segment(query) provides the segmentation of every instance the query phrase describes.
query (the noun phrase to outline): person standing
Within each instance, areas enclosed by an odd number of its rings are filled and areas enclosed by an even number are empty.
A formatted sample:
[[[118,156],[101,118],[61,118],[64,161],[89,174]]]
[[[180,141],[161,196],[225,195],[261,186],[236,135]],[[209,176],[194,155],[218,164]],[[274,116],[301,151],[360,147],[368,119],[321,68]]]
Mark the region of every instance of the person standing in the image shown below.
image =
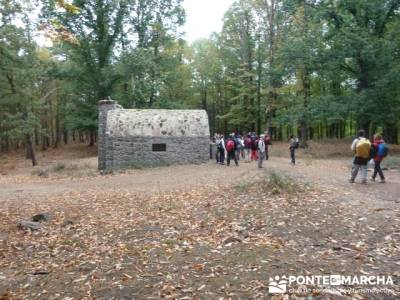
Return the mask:
[[[351,149],[354,153],[353,166],[352,164],[351,176],[349,180],[350,183],[354,183],[356,177],[360,169],[361,172],[361,183],[367,184],[367,164],[370,159],[371,144],[369,140],[365,136],[365,130],[359,130],[358,137],[352,141]]]
[[[388,148],[385,142],[380,134],[375,134],[373,144],[373,146],[375,150],[375,154],[373,158],[374,162],[374,170],[373,174],[371,178],[372,181],[375,181],[376,176],[379,174],[381,183],[385,183],[385,178],[382,170],[380,165],[385,156],[386,157],[388,150]]]
[[[252,134],[248,133],[245,138],[244,140],[245,154],[245,160],[246,162],[250,162],[251,157],[251,153],[252,143],[251,135]]]
[[[258,138],[256,134],[254,132],[251,137],[252,142],[251,155],[251,160],[257,161],[258,159],[257,154],[258,142]]]
[[[240,156],[243,160],[245,159],[244,142],[243,136],[240,136],[239,143],[240,141]]]
[[[299,146],[299,142],[297,138],[296,138],[292,135],[290,135],[289,146],[290,156],[291,160],[291,164],[294,165],[295,165],[295,151],[298,147]]]
[[[235,153],[236,157],[236,158],[239,162],[240,159],[240,155],[242,150],[242,144],[241,140],[242,140],[239,134],[237,134],[234,139],[235,139],[236,149]]]
[[[238,161],[236,157],[236,153],[237,145],[235,139],[234,134],[231,134],[228,140],[226,145],[227,157],[227,166],[230,166],[230,162],[232,158],[235,162],[235,165],[238,166]]]
[[[265,158],[266,151],[265,136],[263,135],[261,135],[258,141],[258,168],[262,168],[263,161]]]
[[[219,140],[218,146],[218,150],[219,156],[218,154],[219,162],[220,164],[224,165],[225,158],[225,154],[226,150],[224,137],[223,134],[221,134]]]

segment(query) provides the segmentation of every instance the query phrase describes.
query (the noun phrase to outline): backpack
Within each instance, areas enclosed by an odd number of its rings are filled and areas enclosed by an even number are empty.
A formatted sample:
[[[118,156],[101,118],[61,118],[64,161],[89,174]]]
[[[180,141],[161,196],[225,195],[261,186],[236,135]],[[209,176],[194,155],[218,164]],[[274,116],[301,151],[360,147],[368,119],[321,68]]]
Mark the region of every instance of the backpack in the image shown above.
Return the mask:
[[[371,144],[369,140],[367,139],[361,139],[357,142],[356,149],[356,157],[358,157],[368,159],[370,158],[370,154]]]
[[[374,159],[377,154],[377,149],[374,144],[372,144],[370,150],[370,159]]]
[[[252,141],[250,137],[246,137],[244,141],[245,148],[246,148],[250,149],[252,145]]]
[[[219,150],[223,149],[222,142],[223,144],[223,140],[222,139],[218,141],[217,145],[217,149]]]
[[[295,149],[299,148],[299,140],[300,139],[296,138],[294,143],[294,147]]]
[[[299,148],[299,142],[298,138],[295,138],[291,143],[291,148],[295,149]]]
[[[378,145],[377,154],[380,158],[386,157],[388,154],[389,149],[386,143],[382,143]]]
[[[226,150],[229,152],[233,151],[235,149],[235,145],[234,141],[230,139],[230,141],[229,139],[226,146]]]
[[[239,149],[243,148],[242,147],[241,139],[239,138],[236,139],[237,148]]]
[[[252,150],[258,150],[258,139],[254,138],[254,140],[252,142]]]

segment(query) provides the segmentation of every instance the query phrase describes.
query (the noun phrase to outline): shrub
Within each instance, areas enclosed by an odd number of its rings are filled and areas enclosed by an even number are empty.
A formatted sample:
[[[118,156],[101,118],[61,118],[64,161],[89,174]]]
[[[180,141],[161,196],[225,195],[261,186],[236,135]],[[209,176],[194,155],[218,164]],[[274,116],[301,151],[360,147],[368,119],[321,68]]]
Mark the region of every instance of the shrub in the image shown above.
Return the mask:
[[[52,171],[55,172],[60,172],[65,170],[66,166],[64,163],[60,162],[58,163],[57,163],[52,167]]]
[[[272,171],[269,176],[269,177],[264,180],[263,184],[263,188],[266,192],[270,192],[274,194],[286,193],[291,194],[296,194],[303,191],[307,188],[307,185],[301,184],[296,181],[292,178],[287,176],[282,176]]]
[[[35,175],[41,177],[47,178],[49,176],[48,171],[49,170],[43,169],[36,169],[32,171],[32,175]]]

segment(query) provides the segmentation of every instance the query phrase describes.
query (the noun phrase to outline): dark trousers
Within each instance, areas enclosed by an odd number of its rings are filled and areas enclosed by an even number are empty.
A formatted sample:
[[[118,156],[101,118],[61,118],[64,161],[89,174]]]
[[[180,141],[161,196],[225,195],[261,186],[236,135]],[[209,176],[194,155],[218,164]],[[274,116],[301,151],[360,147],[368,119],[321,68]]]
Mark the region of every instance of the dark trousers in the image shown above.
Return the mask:
[[[265,159],[268,160],[269,158],[268,147],[266,144],[265,151]]]
[[[230,160],[233,159],[235,162],[236,166],[238,166],[238,161],[236,157],[236,152],[234,149],[233,151],[229,151],[227,154],[227,163],[228,167],[230,164]]]
[[[217,159],[219,163],[223,164],[225,159],[225,152],[223,148],[219,148],[221,149],[218,149],[217,155]]]
[[[295,163],[295,148],[290,148],[290,153],[291,161],[294,165]]]
[[[380,165],[381,163],[381,161],[374,161],[375,165],[374,170],[374,174],[373,172],[372,178],[375,179],[377,175],[378,173],[379,175],[382,181],[383,180],[385,179]]]

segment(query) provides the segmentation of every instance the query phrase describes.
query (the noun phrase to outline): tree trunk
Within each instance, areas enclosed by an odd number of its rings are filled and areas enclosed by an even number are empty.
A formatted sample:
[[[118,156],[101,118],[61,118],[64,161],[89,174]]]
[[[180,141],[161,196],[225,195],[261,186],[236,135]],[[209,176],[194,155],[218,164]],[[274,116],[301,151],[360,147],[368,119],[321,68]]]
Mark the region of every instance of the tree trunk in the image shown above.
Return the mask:
[[[303,70],[301,78],[303,91],[303,114],[300,121],[300,134],[301,132],[300,146],[303,148],[307,147],[307,142],[308,138],[307,133],[307,114],[309,98],[311,93],[311,84],[308,70]]]
[[[32,165],[34,166],[38,165],[37,164],[35,153],[34,147],[32,142],[32,138],[31,135],[28,134],[26,137],[27,153],[28,155],[29,153],[30,158],[32,161]]]
[[[261,129],[261,87],[262,67],[262,61],[261,52],[262,51],[258,50],[257,69],[258,76],[257,81],[257,106],[257,117],[256,124],[257,130],[259,133],[263,133]]]
[[[95,134],[92,130],[89,135],[90,140],[89,145],[89,147],[93,147],[95,144]]]
[[[68,144],[68,131],[65,127],[63,130],[63,138],[64,144]]]
[[[58,83],[57,80],[55,84],[56,86],[56,100],[55,119],[55,137],[54,148],[56,148],[60,145],[62,137],[62,133],[60,115],[60,105],[58,89]]]
[[[202,86],[203,84],[202,99],[202,109],[206,110],[207,112],[208,106],[208,88],[207,84],[205,80],[203,80]]]
[[[42,146],[41,144],[42,148],[41,146],[42,151],[43,151],[47,150],[47,146],[46,137],[45,135],[42,135]]]

